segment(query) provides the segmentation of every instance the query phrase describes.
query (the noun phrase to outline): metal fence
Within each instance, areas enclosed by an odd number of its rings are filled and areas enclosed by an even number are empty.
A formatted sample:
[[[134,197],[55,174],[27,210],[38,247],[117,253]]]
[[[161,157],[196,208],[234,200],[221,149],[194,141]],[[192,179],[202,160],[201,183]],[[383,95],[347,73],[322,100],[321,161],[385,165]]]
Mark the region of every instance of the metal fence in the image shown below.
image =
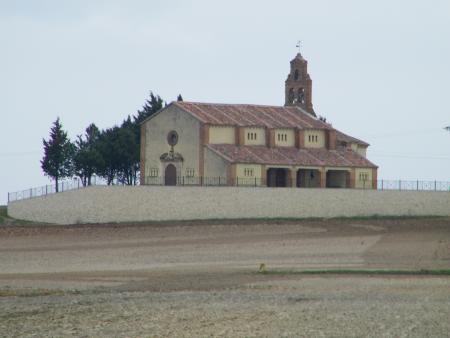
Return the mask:
[[[438,181],[408,180],[377,180],[377,190],[388,190],[411,191],[450,191],[450,181]]]
[[[56,189],[56,184],[40,186],[40,187],[31,188],[15,192],[8,192],[8,203],[10,202],[27,199],[49,195],[54,194],[58,192],[63,192],[80,189],[84,187],[80,179],[76,179],[72,180],[62,181],[58,183],[58,189]],[[105,185],[104,180],[93,180],[92,185]]]
[[[179,177],[168,183],[164,177],[146,177],[146,185],[158,185],[162,186],[168,184],[180,186],[227,186],[250,187],[267,187],[268,183],[266,179],[258,178],[244,178],[240,177],[230,180],[225,177],[190,177],[185,176]],[[386,180],[382,179],[377,181],[377,190],[419,191],[445,191],[450,192],[450,181],[397,180]],[[8,203],[10,202],[54,194],[57,192],[56,185],[47,185],[39,187],[32,188],[16,192],[12,192],[8,193]],[[64,192],[84,188],[80,179],[75,179],[58,183],[58,192]],[[360,184],[361,188],[353,188],[356,189],[372,189],[372,181],[367,181]],[[97,178],[92,180],[92,185],[107,185],[104,180]],[[300,187],[309,188],[320,188],[316,185],[312,186],[305,185]],[[124,184],[116,181],[111,185],[122,185]],[[287,181],[284,186],[290,187]],[[272,182],[273,187],[278,182]]]

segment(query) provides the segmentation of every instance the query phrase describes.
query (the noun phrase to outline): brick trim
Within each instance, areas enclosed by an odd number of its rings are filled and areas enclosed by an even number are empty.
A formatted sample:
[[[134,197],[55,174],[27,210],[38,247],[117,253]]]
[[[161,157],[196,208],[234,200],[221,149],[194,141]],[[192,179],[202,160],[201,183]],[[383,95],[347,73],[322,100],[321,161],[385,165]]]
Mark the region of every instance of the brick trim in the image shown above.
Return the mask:
[[[261,185],[266,186],[267,186],[267,169],[265,165],[261,165]]]
[[[146,146],[146,123],[142,123],[140,127],[140,185],[145,185],[145,178],[146,174],[145,167],[146,158],[145,154],[146,150],[145,144]]]
[[[305,136],[304,134],[304,130],[298,130],[297,136],[298,140],[297,141],[298,143],[297,148],[301,149],[304,148],[305,148],[304,143],[305,139],[304,141]]]
[[[355,186],[355,168],[351,168],[350,171],[347,171],[346,182],[346,188],[354,188]]]
[[[336,150],[337,136],[336,130],[327,130],[326,133],[326,145],[329,150]]]
[[[319,179],[319,186],[322,188],[326,188],[326,172],[325,168],[321,168],[319,171],[320,176]]]
[[[229,186],[233,186],[235,184],[236,176],[236,164],[229,164],[227,168],[228,178],[227,176],[227,181]]]
[[[207,125],[201,124],[199,130],[200,137],[199,148],[199,176],[202,177],[204,176],[204,152],[205,152],[204,148],[207,143],[206,142],[209,137],[209,126]]]
[[[372,188],[376,190],[377,188],[377,170],[378,169],[374,168],[372,170]]]
[[[270,147],[274,147],[276,146],[275,141],[275,130],[273,129],[268,129],[268,142],[267,146]]]

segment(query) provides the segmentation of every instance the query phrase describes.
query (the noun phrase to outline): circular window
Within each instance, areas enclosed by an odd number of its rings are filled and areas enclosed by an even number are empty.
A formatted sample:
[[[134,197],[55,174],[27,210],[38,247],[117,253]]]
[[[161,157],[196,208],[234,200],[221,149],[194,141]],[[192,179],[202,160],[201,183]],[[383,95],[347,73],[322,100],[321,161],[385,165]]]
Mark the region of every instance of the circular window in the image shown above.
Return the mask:
[[[174,146],[178,143],[178,139],[179,137],[177,132],[173,130],[169,132],[167,136],[167,141],[170,146]]]

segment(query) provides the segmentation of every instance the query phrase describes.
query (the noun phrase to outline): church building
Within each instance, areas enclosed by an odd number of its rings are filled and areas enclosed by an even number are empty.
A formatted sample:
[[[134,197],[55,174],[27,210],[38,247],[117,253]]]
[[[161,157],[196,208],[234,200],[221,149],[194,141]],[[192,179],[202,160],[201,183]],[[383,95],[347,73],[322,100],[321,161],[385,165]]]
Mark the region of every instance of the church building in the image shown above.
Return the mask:
[[[248,104],[224,104],[189,102],[173,102],[141,123],[141,172],[140,183],[146,185],[217,185],[314,188],[355,188],[376,189],[377,167],[366,158],[367,143],[338,131],[329,124],[317,118],[312,102],[312,82],[307,70],[307,62],[299,52],[290,63],[290,72],[285,83],[285,106],[272,106]]]

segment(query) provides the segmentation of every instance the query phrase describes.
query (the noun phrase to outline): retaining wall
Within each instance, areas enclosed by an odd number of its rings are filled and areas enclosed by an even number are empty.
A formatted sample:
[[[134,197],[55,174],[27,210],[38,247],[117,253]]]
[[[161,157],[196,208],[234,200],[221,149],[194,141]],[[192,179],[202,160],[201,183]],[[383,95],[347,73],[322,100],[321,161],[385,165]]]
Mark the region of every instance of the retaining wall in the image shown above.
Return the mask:
[[[108,186],[97,186],[25,200],[12,202],[8,206],[9,216],[19,219],[61,224],[121,222],[155,220],[173,220],[237,218],[286,218],[371,216],[376,215],[414,216],[435,215],[450,216],[450,192],[410,191],[387,191],[344,189],[319,189],[212,187]]]

